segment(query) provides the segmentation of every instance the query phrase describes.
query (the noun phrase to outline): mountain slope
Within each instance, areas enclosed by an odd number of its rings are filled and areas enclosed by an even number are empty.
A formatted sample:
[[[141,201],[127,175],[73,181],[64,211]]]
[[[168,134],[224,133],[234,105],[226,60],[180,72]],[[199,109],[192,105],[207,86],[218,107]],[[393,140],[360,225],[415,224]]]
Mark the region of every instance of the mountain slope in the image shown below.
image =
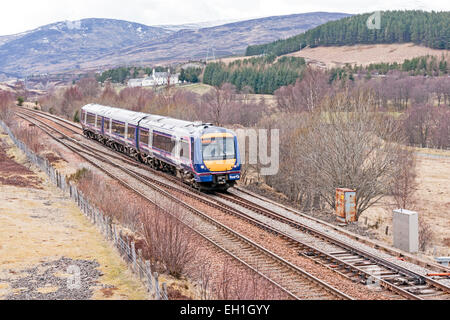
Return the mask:
[[[353,16],[336,21],[329,22],[303,33],[290,38],[261,45],[250,46],[247,48],[246,55],[254,55],[266,53],[273,53],[277,55],[285,54],[297,51],[305,47],[364,44],[403,43],[413,42],[414,43],[437,49],[450,49],[450,12],[428,12],[413,10],[408,11],[385,11],[381,13],[380,25],[380,29],[369,29],[366,24],[371,14],[362,14]]]
[[[20,74],[43,73],[49,72],[53,73],[67,70],[116,66],[137,63],[153,63],[205,58],[208,50],[210,57],[214,53],[216,57],[234,54],[242,54],[248,45],[259,44],[294,35],[329,21],[349,16],[348,14],[318,12],[312,13],[270,17],[237,22],[206,28],[177,30],[177,26],[168,28],[152,27],[120,20],[100,19],[87,19],[76,22],[61,22],[49,25],[18,35],[0,37],[0,59],[0,72]]]
[[[282,16],[277,16],[243,21],[212,27],[195,30],[189,29],[181,30],[164,37],[106,55],[100,59],[94,60],[82,65],[82,67],[90,68],[100,65],[116,65],[125,60],[129,63],[137,62],[146,63],[181,61],[192,59],[204,59],[207,55],[211,58],[213,54],[218,57],[236,54],[243,54],[248,44],[256,44],[287,37],[309,29],[328,21],[339,19],[350,15],[343,13],[336,13],[317,12]]]
[[[48,25],[17,35],[0,37],[0,43],[4,42],[0,47],[0,71],[21,74],[32,72],[44,72],[53,66],[64,65],[69,65],[73,66],[87,59],[92,59],[111,51],[138,44],[170,34],[168,30],[125,21],[109,19],[86,19],[75,22],[60,22]]]

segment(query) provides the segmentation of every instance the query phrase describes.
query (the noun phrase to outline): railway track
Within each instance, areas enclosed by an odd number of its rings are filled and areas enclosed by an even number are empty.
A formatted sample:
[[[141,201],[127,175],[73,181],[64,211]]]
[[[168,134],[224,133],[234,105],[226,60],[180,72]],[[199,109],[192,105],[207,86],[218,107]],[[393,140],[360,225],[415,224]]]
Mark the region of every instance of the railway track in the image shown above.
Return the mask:
[[[350,232],[337,226],[304,213],[292,207],[280,203],[238,186],[234,186],[235,193],[241,194],[241,197],[245,197],[254,202],[262,202],[266,205],[263,207],[272,206],[297,217],[301,217],[311,221],[316,224],[333,231],[350,239],[360,242],[369,247],[385,253],[400,260],[409,262],[425,268],[433,270],[437,273],[450,273],[450,268],[433,262],[422,260],[408,254],[387,246],[383,244]]]
[[[365,283],[372,281],[387,289],[399,294],[406,298],[418,300],[429,299],[441,299],[450,300],[450,288],[430,277],[424,276],[384,259],[344,241],[314,229],[298,221],[254,203],[244,198],[234,195],[230,195],[218,194],[220,198],[224,199],[275,221],[281,222],[312,236],[318,241],[331,245],[330,250],[322,250],[305,242],[298,243],[299,249],[299,254],[312,259],[318,263],[332,269],[350,279],[354,281],[361,281]]]
[[[299,254],[312,260],[352,280],[364,283],[375,282],[383,288],[408,299],[450,299],[450,288],[431,278],[424,276],[395,264],[329,235],[314,229],[296,220],[261,206],[247,199],[231,194],[218,194],[214,196],[208,196],[189,187],[173,176],[169,176],[132,160],[124,154],[117,158],[134,166],[138,165],[171,181],[175,185],[170,185],[154,178],[146,177],[149,182],[169,190],[188,196],[224,212],[238,217],[258,227],[281,236],[298,248]],[[306,241],[302,241],[285,231],[283,227],[274,227],[273,222],[281,223],[303,233],[307,234],[314,238],[314,242],[318,241],[326,243],[330,249],[326,250],[319,249],[316,244]],[[251,211],[262,217],[270,219],[262,222],[259,216],[246,214],[230,203]],[[66,123],[79,130],[70,130],[80,135],[79,127],[68,122]],[[62,122],[59,118],[52,116],[56,120]],[[223,201],[218,202],[216,197]]]
[[[207,214],[187,204],[167,191],[160,185],[148,181],[148,177],[144,178],[136,172],[105,158],[104,154],[73,139],[43,121],[38,119],[30,113],[23,111],[17,115],[38,127],[55,140],[121,184],[154,204],[156,203],[146,192],[147,186],[160,196],[162,195],[192,214],[189,219],[177,217],[197,233],[220,249],[228,254],[269,281],[293,299],[352,299],[349,296],[294,265],[248,238],[240,234],[214,219]],[[130,178],[138,182],[136,185],[145,186],[145,188],[140,188],[130,184]],[[112,173],[116,170],[122,171],[119,175]],[[52,131],[62,136],[58,137]],[[36,121],[31,121],[28,117],[32,118]]]

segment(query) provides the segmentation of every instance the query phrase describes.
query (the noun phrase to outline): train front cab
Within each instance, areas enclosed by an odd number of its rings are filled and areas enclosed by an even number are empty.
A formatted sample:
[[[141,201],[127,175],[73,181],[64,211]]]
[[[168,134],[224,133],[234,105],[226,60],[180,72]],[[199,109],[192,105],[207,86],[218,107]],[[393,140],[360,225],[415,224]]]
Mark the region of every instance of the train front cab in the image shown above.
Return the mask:
[[[241,166],[240,157],[237,139],[233,133],[228,131],[224,132],[216,132],[206,133],[195,139],[194,169],[196,173],[195,178],[196,182],[203,190],[226,190],[235,185],[236,181],[240,179],[241,173]]]

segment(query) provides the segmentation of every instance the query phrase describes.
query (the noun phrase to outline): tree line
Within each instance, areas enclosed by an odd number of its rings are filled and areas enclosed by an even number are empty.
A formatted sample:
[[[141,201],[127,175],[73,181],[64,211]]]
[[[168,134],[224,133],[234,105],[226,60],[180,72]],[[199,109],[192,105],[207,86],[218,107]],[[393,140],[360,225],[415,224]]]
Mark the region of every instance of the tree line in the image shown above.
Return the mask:
[[[109,81],[113,83],[120,83],[124,84],[128,80],[131,78],[136,78],[141,76],[148,75],[152,74],[154,68],[155,69],[156,72],[168,72],[169,67],[156,66],[158,67],[153,68],[149,67],[119,67],[106,70],[100,74],[96,76],[97,81],[103,83],[106,81]]]
[[[361,14],[326,23],[304,33],[285,39],[266,44],[249,46],[246,51],[246,56],[266,54],[270,54],[281,55],[301,50],[306,47],[351,45],[360,44],[402,43],[411,42],[433,48],[438,49],[450,49],[450,12],[428,12],[417,10],[409,10],[405,11],[385,11],[381,12],[381,24],[380,29],[368,29],[367,22],[371,14]]]
[[[392,63],[386,62],[372,63],[367,66],[352,65],[348,64],[342,67],[332,68],[330,71],[330,81],[337,79],[341,79],[344,77],[349,77],[355,74],[366,73],[368,79],[374,74],[385,75],[392,71],[402,71],[407,73],[412,76],[440,76],[449,74],[449,57],[444,55],[439,58],[439,57],[428,55],[427,56],[417,57],[410,59],[406,59],[401,63],[394,62]]]
[[[397,70],[407,72],[411,75],[438,76],[448,74],[449,69],[448,63],[446,58],[443,54],[439,60],[436,56],[427,55],[427,56],[413,58],[411,59],[405,59],[403,63],[380,63],[370,64],[366,69],[370,72],[376,71],[380,74],[386,74],[392,70]]]
[[[239,60],[232,62],[227,65],[221,62],[213,63],[208,64],[203,75],[203,83],[218,87],[222,86],[225,83],[231,83],[240,91],[246,88],[250,88],[253,93],[260,94],[273,94],[279,88],[294,83],[301,76],[306,64],[304,58],[292,57],[283,57],[275,61],[276,57],[270,54],[269,56]]]
[[[198,83],[199,81],[200,76],[203,70],[202,68],[189,67],[185,69],[183,67],[181,70],[179,80],[182,81],[184,81],[192,83]]]

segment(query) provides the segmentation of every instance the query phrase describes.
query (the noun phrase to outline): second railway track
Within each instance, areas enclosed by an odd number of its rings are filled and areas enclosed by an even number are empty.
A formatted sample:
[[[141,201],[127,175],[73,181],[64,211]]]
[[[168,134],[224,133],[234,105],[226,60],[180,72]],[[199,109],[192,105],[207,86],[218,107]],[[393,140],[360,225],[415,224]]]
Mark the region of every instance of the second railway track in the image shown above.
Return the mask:
[[[439,282],[399,266],[324,233],[316,230],[295,220],[268,209],[246,199],[233,194],[218,194],[214,196],[205,195],[185,185],[173,176],[168,176],[132,160],[127,156],[121,154],[108,156],[135,166],[145,168],[155,174],[162,176],[173,183],[172,185],[146,175],[146,180],[152,184],[186,195],[224,212],[238,217],[250,223],[280,236],[297,246],[300,254],[354,281],[366,282],[375,280],[381,287],[409,299],[450,299],[449,288]],[[336,248],[333,250],[321,250],[315,245],[298,239],[275,225],[269,221],[281,223],[312,236],[319,241],[325,242]],[[80,134],[80,128],[68,121],[44,114],[39,115],[46,118],[75,133]],[[261,218],[239,210],[236,206],[247,209],[270,220],[261,221]],[[139,175],[135,170],[127,169],[134,174]],[[96,151],[94,148],[84,145],[92,151]]]
[[[228,227],[199,210],[185,203],[162,188],[162,187],[148,181],[135,172],[104,158],[104,155],[93,149],[76,141],[43,121],[35,118],[36,123],[23,116],[31,117],[31,113],[23,111],[21,115],[17,115],[35,125],[45,132],[51,137],[108,175],[139,195],[154,203],[153,199],[148,195],[147,188],[141,189],[139,185],[148,187],[179,205],[185,210],[194,214],[182,221],[204,238],[265,278],[294,299],[352,299],[347,295],[296,266]],[[126,180],[122,174],[113,174],[114,170],[119,170],[128,177]],[[56,132],[64,137],[62,138],[57,136],[50,131]],[[139,183],[131,185],[130,178]]]

